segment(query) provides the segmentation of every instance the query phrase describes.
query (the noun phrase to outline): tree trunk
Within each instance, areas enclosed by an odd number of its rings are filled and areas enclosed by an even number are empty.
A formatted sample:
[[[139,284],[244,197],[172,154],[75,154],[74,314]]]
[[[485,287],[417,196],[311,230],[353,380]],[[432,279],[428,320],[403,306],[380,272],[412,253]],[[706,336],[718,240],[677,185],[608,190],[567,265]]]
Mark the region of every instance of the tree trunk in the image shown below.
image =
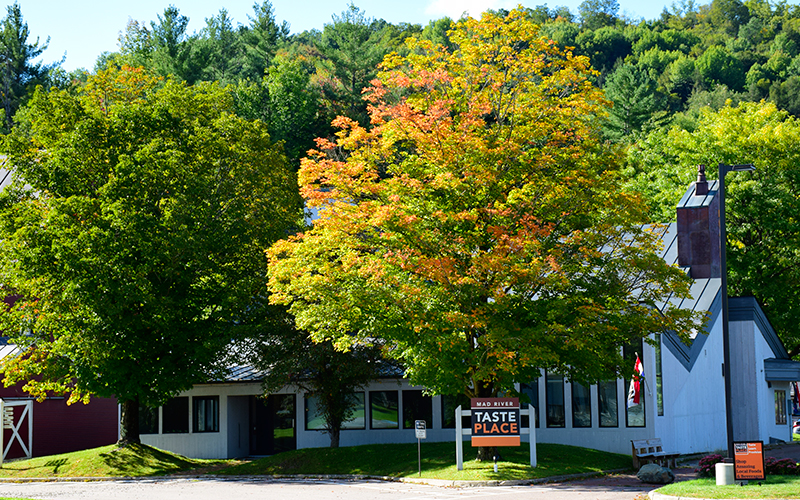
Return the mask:
[[[495,456],[496,456],[500,459],[498,452],[497,447],[479,447],[477,456],[476,461],[493,461]]]
[[[330,448],[338,448],[340,440],[340,428],[336,428],[334,429],[328,429],[328,433],[330,437]]]
[[[139,415],[139,402],[137,397],[133,400],[126,400],[121,403],[120,437],[118,443],[121,446],[126,446],[130,444],[140,444]]]

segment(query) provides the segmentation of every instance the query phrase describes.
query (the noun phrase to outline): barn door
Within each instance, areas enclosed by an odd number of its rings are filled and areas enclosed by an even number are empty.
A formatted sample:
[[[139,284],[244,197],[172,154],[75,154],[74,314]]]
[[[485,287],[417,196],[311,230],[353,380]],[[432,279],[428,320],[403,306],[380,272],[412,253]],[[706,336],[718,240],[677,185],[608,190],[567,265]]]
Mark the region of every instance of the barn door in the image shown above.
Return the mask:
[[[11,418],[7,421],[3,415],[2,436],[0,439],[0,446],[2,449],[2,459],[0,459],[0,464],[5,459],[15,442],[19,447],[26,458],[32,458],[32,420],[33,400],[16,400],[6,401],[0,400],[0,407],[3,407],[3,413],[11,413]]]

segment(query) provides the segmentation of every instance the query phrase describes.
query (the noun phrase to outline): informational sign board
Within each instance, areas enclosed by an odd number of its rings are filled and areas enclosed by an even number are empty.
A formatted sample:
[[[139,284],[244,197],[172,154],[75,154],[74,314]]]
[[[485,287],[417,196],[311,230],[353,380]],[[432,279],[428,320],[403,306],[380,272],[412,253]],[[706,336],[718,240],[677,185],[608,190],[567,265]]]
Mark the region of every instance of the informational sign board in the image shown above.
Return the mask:
[[[496,446],[520,446],[520,410],[518,398],[471,398],[471,446],[489,447]]]
[[[755,442],[734,442],[734,479],[738,481],[751,480],[765,480],[765,468],[763,452],[763,444],[760,440]]]
[[[415,435],[417,439],[426,439],[426,421],[422,420],[415,420]]]

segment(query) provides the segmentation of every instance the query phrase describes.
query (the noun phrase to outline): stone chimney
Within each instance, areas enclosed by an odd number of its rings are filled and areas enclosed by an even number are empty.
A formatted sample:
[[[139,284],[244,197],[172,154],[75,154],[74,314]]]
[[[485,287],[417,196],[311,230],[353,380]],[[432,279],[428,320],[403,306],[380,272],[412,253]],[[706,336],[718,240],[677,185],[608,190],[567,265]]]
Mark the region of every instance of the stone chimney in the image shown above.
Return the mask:
[[[720,251],[719,198],[717,197],[718,185],[717,181],[708,182],[705,177],[705,166],[701,165],[698,170],[698,176],[697,181],[691,184],[678,205],[677,210],[678,266],[688,267],[691,278],[717,278],[721,277]]]

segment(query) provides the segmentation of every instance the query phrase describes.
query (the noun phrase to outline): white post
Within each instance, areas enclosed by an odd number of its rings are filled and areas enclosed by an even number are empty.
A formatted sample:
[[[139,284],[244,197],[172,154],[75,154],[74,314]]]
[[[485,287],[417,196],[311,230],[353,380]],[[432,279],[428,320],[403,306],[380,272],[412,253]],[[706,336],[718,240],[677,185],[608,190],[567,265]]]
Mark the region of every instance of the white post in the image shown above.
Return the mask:
[[[537,454],[536,431],[536,426],[534,408],[531,404],[528,405],[529,425],[529,435],[530,457],[530,465],[533,469],[537,467]]]
[[[455,419],[456,441],[456,448],[457,470],[463,470],[463,440],[462,433],[461,410],[460,404],[455,411]]]

